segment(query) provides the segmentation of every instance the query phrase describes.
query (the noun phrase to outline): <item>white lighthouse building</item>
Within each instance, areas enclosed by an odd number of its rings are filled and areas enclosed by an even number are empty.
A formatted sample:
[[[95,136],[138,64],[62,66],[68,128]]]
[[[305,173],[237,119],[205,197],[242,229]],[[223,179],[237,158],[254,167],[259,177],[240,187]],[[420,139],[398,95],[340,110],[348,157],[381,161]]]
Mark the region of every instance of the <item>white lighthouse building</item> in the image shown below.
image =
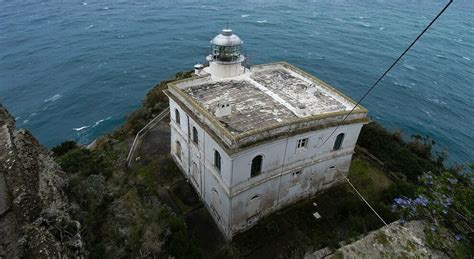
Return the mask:
[[[257,65],[248,68],[244,67],[245,57],[241,54],[242,40],[231,30],[225,29],[211,41],[211,52],[207,59],[209,66],[195,65],[195,77],[170,83],[166,92],[169,98],[171,117],[171,154],[183,173],[190,181],[224,234],[228,238],[254,225],[260,218],[269,213],[333,185],[342,177],[337,171],[344,173],[348,172],[354,148],[362,126],[368,122],[366,109],[359,105],[344,121],[343,119],[355,105],[354,101],[319,79],[285,62]],[[337,131],[331,135],[337,126]]]

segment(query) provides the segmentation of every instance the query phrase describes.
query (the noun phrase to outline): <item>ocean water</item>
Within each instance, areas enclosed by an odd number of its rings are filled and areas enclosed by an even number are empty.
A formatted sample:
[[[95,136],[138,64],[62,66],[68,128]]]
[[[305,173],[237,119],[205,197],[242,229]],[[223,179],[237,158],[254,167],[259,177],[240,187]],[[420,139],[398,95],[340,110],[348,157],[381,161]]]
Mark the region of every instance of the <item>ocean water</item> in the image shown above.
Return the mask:
[[[366,90],[441,8],[446,1],[430,0],[379,0],[375,1],[337,0],[288,0],[198,1],[145,0],[135,1],[116,0],[82,1],[65,0],[33,1],[0,1],[0,101],[16,118],[18,126],[29,129],[48,148],[68,139],[88,143],[101,134],[111,131],[123,123],[127,114],[137,108],[147,91],[161,80],[166,79],[178,71],[191,70],[195,63],[202,62],[209,48],[209,40],[228,24],[245,42],[245,51],[251,64],[281,61],[288,61],[314,74],[355,99],[360,98]],[[474,0],[457,0],[363,103],[372,117],[390,129],[401,129],[408,136],[414,133],[430,136],[436,142],[437,149],[449,152],[451,163],[474,162]]]

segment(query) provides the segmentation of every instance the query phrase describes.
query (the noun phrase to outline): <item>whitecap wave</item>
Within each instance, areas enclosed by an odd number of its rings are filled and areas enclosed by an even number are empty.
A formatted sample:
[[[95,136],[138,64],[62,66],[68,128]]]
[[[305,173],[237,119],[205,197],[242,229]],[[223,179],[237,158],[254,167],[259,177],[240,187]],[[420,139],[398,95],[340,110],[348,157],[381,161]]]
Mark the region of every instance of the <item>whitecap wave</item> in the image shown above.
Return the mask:
[[[90,25],[87,27],[85,28],[88,29],[95,27],[92,23],[91,25]]]
[[[110,116],[104,119],[99,120],[98,122],[97,120],[93,126],[94,127],[98,126],[98,125],[107,120],[109,120],[113,117]]]
[[[248,14],[244,14],[240,16],[243,18],[245,18],[251,16]]]
[[[86,125],[88,126],[84,126],[77,128],[73,128],[73,130],[77,131],[81,131],[90,127],[91,126]]]
[[[410,70],[415,70],[415,67],[411,65],[404,63],[403,66],[404,67]]]
[[[371,24],[360,22],[362,23],[358,23],[356,24],[360,25],[364,27],[370,28],[373,26]]]
[[[265,20],[258,20],[257,23],[264,24],[262,23],[266,23],[269,21]]]
[[[412,88],[412,86],[406,85],[398,82],[394,82],[394,85],[405,88]]]
[[[63,96],[59,94],[55,94],[55,95],[49,98],[44,100],[44,102],[53,102],[61,98]]]
[[[466,60],[471,61],[471,58],[465,56],[461,57]]]
[[[429,116],[429,117],[433,117],[429,111],[423,110],[423,112]]]
[[[439,104],[446,105],[447,103],[443,101],[438,100],[440,99],[434,98],[428,98],[426,99],[434,103]]]

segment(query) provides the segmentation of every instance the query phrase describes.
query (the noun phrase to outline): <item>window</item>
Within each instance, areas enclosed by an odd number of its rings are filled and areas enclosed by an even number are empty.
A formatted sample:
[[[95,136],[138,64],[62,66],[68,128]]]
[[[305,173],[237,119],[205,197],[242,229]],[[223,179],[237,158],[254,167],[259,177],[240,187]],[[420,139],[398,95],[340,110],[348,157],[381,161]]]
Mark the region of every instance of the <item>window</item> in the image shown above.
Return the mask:
[[[216,150],[214,152],[214,165],[220,173],[221,167],[221,157],[220,153]]]
[[[175,120],[177,124],[180,124],[180,114],[178,110],[179,109],[175,109]]]
[[[297,177],[298,176],[301,174],[301,170],[300,170],[293,172],[292,175],[293,176]]]
[[[260,195],[256,195],[254,196],[249,200],[254,200],[260,198]]]
[[[194,143],[198,144],[198,132],[196,128],[194,126],[192,130],[193,136],[193,141]]]
[[[260,174],[262,169],[262,165],[263,157],[262,155],[258,155],[252,159],[251,166],[251,177],[254,177]]]
[[[179,141],[176,141],[176,155],[181,161],[181,156],[182,150],[181,145]]]
[[[342,143],[344,139],[345,134],[344,133],[340,133],[337,137],[335,142],[334,145],[333,150],[339,150],[341,148],[342,144]]]
[[[300,149],[307,148],[308,144],[308,138],[303,138],[305,139],[299,139],[297,142],[297,149]]]

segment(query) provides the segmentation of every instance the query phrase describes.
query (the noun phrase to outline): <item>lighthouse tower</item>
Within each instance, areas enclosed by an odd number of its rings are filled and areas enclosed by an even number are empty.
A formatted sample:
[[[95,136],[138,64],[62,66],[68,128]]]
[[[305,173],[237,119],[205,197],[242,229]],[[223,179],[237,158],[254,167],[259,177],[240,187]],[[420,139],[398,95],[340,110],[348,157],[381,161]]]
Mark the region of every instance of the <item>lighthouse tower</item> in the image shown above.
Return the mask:
[[[245,60],[245,58],[241,53],[243,42],[240,37],[233,33],[232,29],[223,29],[221,33],[216,36],[210,41],[211,45],[211,53],[207,56],[207,60],[209,63],[209,72],[213,78],[225,78],[239,76],[245,72],[245,67],[242,65]]]

